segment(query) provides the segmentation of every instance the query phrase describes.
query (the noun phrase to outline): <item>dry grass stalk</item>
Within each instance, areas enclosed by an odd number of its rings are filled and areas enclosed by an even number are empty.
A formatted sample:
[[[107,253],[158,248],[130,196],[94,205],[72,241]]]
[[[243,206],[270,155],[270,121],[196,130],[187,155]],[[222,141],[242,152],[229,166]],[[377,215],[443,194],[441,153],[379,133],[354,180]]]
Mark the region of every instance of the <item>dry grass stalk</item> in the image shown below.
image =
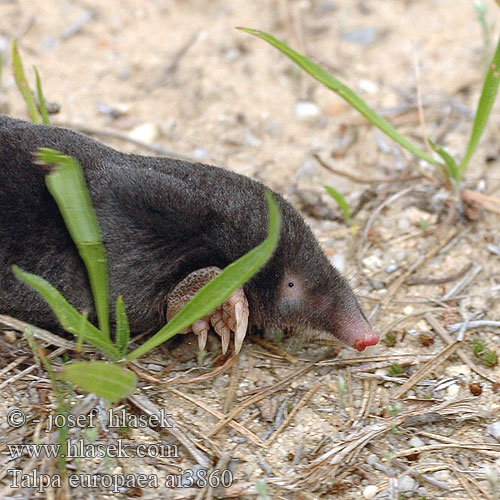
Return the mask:
[[[270,446],[281,432],[285,429],[292,420],[298,411],[308,403],[312,397],[322,385],[321,383],[317,383],[306,393],[295,407],[291,411],[285,420],[268,438],[265,443],[268,446]]]

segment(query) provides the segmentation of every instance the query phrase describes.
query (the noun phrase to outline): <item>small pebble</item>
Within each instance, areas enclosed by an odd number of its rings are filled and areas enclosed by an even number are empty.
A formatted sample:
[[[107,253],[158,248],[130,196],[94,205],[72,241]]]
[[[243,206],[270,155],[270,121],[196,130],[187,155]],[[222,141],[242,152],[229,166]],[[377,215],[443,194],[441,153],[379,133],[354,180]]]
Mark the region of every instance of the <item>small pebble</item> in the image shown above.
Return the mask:
[[[413,436],[409,441],[409,445],[413,448],[419,448],[425,445],[424,441],[417,436]]]
[[[496,255],[500,256],[500,246],[492,243],[488,243],[487,246],[488,251],[495,255]]]
[[[456,376],[460,375],[469,376],[471,375],[471,370],[469,366],[465,364],[460,364],[462,365],[455,365],[449,366],[446,370],[447,375],[452,376]]]
[[[404,250],[399,250],[401,251],[397,251],[394,255],[394,259],[398,262],[401,262],[405,260],[407,255],[407,252]]]
[[[378,491],[378,489],[376,485],[367,485],[363,490],[363,497],[367,499],[369,499],[373,498],[377,495]]]
[[[164,367],[160,365],[151,363],[149,363],[148,365],[147,363],[147,368],[152,371],[156,372],[160,372]]]
[[[159,135],[159,131],[158,127],[154,124],[150,123],[145,123],[134,128],[129,134],[129,137],[135,140],[143,142],[147,144],[153,144],[157,140]]]
[[[399,267],[399,265],[394,263],[389,265],[385,268],[386,273],[390,274],[396,271]]]
[[[275,138],[279,138],[282,136],[283,132],[283,124],[280,120],[276,119],[272,119],[267,123],[265,128],[267,133],[273,137]]]
[[[377,93],[379,89],[378,85],[374,82],[370,80],[364,79],[360,79],[359,84],[360,88],[365,92],[369,94],[375,94]]]
[[[486,430],[487,434],[493,437],[498,441],[500,442],[500,421],[498,421],[488,425]]]
[[[203,160],[207,158],[208,154],[207,150],[203,148],[199,147],[194,150],[193,155],[196,159],[201,160]]]
[[[406,315],[410,315],[414,312],[414,308],[411,306],[407,306],[403,309],[403,313]]]
[[[398,489],[403,492],[412,491],[414,490],[416,486],[416,482],[411,476],[405,475],[398,480]]]
[[[330,257],[330,261],[333,266],[341,273],[343,273],[345,268],[345,255],[341,252],[337,252],[336,254]]]
[[[410,226],[410,222],[409,219],[405,218],[400,218],[398,221],[398,229],[402,231],[408,230]]]
[[[433,476],[436,480],[446,482],[449,478],[450,476],[448,471],[446,470],[439,470],[441,471],[436,471],[433,475],[432,473]]]
[[[362,260],[363,266],[371,270],[377,270],[381,268],[382,266],[382,262],[380,258],[375,255],[371,255],[367,257],[366,257]]]
[[[320,116],[320,111],[319,107],[315,104],[311,102],[307,101],[300,101],[296,103],[295,110],[295,114],[297,119],[303,121],[308,121],[316,118]]]
[[[460,390],[460,386],[456,384],[452,384],[447,388],[447,392],[450,397],[455,397],[459,394]]]
[[[342,40],[359,45],[363,46],[367,46],[372,44],[378,39],[379,35],[379,30],[375,27],[365,27],[346,32],[341,36]]]

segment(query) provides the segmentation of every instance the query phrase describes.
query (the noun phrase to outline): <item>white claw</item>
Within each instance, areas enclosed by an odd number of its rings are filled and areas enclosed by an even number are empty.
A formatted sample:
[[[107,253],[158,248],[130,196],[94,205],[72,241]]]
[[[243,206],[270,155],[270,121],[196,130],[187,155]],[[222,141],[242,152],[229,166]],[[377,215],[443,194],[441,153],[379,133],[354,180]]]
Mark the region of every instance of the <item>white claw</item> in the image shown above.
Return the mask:
[[[222,350],[223,354],[226,354],[227,351],[229,346],[230,338],[230,332],[228,328],[226,332],[225,330],[221,335],[222,346]]]
[[[198,336],[199,351],[205,351],[206,346],[207,342],[208,335],[208,331],[202,331]]]
[[[245,338],[248,324],[248,306],[244,307],[244,303],[237,303],[235,306],[236,328],[235,333],[235,352],[237,355],[240,351]]]

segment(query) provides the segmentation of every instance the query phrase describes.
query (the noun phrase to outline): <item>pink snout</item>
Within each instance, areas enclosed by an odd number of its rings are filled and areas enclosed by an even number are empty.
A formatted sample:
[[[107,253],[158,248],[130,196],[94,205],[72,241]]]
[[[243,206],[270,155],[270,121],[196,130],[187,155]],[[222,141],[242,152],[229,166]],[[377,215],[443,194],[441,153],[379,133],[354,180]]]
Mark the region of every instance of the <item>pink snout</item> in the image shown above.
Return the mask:
[[[371,346],[376,345],[379,341],[379,335],[371,330],[370,330],[366,332],[365,332],[362,339],[357,340],[354,346],[360,352],[364,350],[367,346]]]

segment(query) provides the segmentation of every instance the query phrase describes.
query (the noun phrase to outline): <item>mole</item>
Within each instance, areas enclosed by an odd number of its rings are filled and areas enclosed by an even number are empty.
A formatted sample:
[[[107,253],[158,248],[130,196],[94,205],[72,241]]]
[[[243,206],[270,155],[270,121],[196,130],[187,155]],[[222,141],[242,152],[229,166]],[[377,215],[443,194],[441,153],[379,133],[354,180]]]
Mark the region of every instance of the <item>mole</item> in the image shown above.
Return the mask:
[[[86,136],[61,127],[38,125],[0,114],[0,312],[48,329],[60,329],[54,314],[36,291],[16,279],[11,269],[14,264],[49,281],[77,310],[89,312],[89,319],[96,319],[86,271],[55,202],[45,185],[46,168],[35,163],[34,154],[39,147],[53,148],[78,160],[82,167],[101,229],[109,263],[110,301],[123,296],[132,332],[153,332],[159,330],[197,291],[223,268],[265,240],[267,223],[266,186],[256,181],[222,168],[168,158],[121,153]],[[278,245],[270,259],[251,279],[221,306],[185,331],[197,333],[199,345],[203,350],[211,326],[221,338],[223,352],[228,349],[232,331],[236,353],[240,350],[248,328],[304,331],[321,338],[336,338],[360,351],[378,342],[379,337],[372,329],[348,283],[328,260],[311,231],[297,210],[277,193],[273,193],[281,212],[282,220]]]

